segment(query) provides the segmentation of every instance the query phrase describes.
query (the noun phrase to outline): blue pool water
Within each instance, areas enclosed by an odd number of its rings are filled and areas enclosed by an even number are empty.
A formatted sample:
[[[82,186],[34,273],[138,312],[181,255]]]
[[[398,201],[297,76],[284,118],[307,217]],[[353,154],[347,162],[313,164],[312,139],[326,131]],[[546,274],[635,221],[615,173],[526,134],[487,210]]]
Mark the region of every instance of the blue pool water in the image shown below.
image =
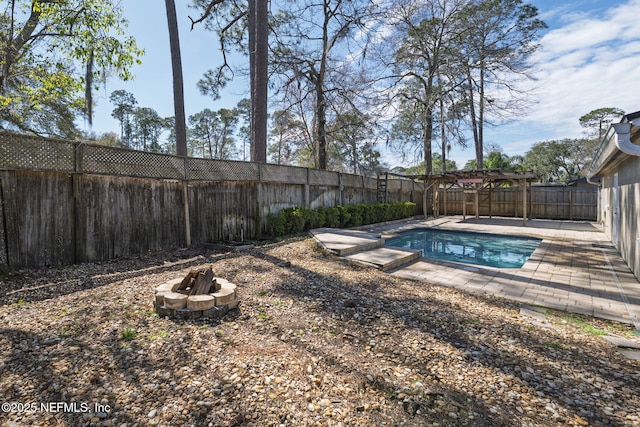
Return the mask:
[[[521,268],[540,243],[541,239],[488,234],[429,229],[419,229],[402,233],[398,236],[387,240],[385,244],[393,247],[422,250],[423,257],[435,259],[459,262],[470,264],[503,268]]]

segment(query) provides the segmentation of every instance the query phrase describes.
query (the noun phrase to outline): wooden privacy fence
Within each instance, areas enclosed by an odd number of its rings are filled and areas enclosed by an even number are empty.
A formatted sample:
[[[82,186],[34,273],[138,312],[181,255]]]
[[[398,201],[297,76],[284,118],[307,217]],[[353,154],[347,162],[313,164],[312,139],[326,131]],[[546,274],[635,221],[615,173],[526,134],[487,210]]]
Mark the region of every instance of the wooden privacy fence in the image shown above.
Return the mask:
[[[209,242],[258,238],[262,233],[267,215],[287,207],[302,206],[312,208],[377,202],[377,178],[305,168],[246,162],[188,158],[102,146],[83,142],[57,140],[0,132],[0,267],[13,269],[111,259],[120,256],[183,246],[190,240],[197,245]],[[405,179],[388,179],[387,201],[414,201],[421,207],[421,185]]]
[[[267,215],[289,207],[300,206],[313,208],[378,202],[378,182],[376,178],[306,168],[247,162],[188,158],[95,145],[90,143],[57,140],[0,132],[0,269],[58,265],[107,259],[154,250],[174,248],[186,245],[188,240],[197,245],[212,242],[258,238],[263,231]],[[596,220],[596,189],[582,191],[569,188],[533,188],[531,205],[528,209],[535,218]],[[490,212],[484,192],[480,197],[480,215],[522,216],[522,195],[520,189],[492,189]],[[423,186],[410,180],[392,178],[384,182],[386,202],[412,201],[422,210]],[[448,190],[447,214],[462,214],[462,194]]]
[[[597,221],[597,214],[598,187],[594,186],[584,188],[568,186],[537,186],[533,185],[530,190],[527,212],[529,218],[536,219],[578,220]],[[523,217],[523,194],[522,189],[516,187],[494,189],[490,191],[484,190],[479,193],[479,216]],[[447,214],[462,214],[464,195],[461,188],[447,190]],[[444,200],[441,189],[440,200]],[[467,214],[475,215],[475,211]]]

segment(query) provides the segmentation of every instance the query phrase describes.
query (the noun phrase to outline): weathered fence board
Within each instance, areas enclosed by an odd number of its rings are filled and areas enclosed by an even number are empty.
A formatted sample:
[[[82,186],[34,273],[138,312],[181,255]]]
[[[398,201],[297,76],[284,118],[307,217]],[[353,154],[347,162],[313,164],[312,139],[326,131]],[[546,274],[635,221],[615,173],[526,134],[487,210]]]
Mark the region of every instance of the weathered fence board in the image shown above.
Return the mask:
[[[256,202],[258,198],[258,187],[255,183],[243,182],[197,182],[189,184],[191,236],[193,244],[203,244],[209,242],[236,240],[255,237],[260,234],[260,228],[255,219],[258,215],[258,206]]]
[[[528,208],[531,218],[569,220],[584,220],[595,221],[597,217],[597,188],[589,189],[570,187],[540,187],[532,186],[530,192],[531,199]],[[517,188],[500,188],[489,191],[488,189],[482,191],[479,196],[479,210],[481,216],[503,216],[507,217],[522,216],[522,189]],[[462,203],[464,194],[461,189],[447,189],[447,214],[462,214]],[[444,196],[442,188],[439,197],[442,202]],[[442,207],[441,212],[445,212]]]
[[[7,239],[5,227],[6,222],[4,213],[5,209],[4,207],[5,203],[3,194],[2,175],[0,175],[0,273],[5,271],[9,269],[8,257],[7,248]]]
[[[77,255],[81,261],[92,261],[172,247],[184,245],[184,217],[182,207],[182,191],[180,181],[86,175],[81,178],[78,222],[76,226],[82,234],[80,251]]]
[[[48,172],[14,171],[6,172],[1,174],[2,191],[4,199],[4,227],[7,232],[6,240],[7,256],[9,266],[44,266],[57,265],[74,261],[74,221],[72,176],[66,173]]]

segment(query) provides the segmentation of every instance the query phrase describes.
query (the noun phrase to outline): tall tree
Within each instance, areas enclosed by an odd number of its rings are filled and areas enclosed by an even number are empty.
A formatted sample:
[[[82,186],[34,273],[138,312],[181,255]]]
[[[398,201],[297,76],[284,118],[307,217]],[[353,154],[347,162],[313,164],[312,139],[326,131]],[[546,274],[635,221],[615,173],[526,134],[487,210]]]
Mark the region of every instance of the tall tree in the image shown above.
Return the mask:
[[[190,116],[188,120],[190,128],[189,134],[190,138],[190,145],[192,149],[192,156],[206,158],[214,158],[215,133],[218,120],[217,113],[209,109],[205,109]]]
[[[179,156],[187,156],[187,141],[183,81],[179,35],[176,12],[174,0],[165,0],[165,4],[168,24],[173,82],[173,87],[175,120],[174,129],[176,141],[176,154]]]
[[[553,182],[566,181],[579,178],[584,174],[585,168],[590,159],[585,152],[585,140],[577,139],[565,139],[559,140],[544,141],[533,145],[531,149],[525,154],[524,161],[524,165],[527,169],[532,171],[537,175],[541,182]]]
[[[475,145],[477,169],[483,169],[484,137],[484,126],[487,122],[488,110],[496,117],[507,112],[520,111],[523,107],[516,83],[524,78],[528,78],[527,72],[532,65],[527,61],[538,48],[539,30],[546,28],[546,24],[538,18],[537,8],[529,4],[523,4],[522,0],[479,0],[472,3],[465,9],[463,27],[468,29],[459,40],[455,51],[459,52],[459,62],[463,65],[466,76],[466,103],[468,108]]]
[[[144,52],[137,47],[134,39],[125,35],[126,21],[119,6],[110,0],[9,0],[0,17],[0,125],[32,133],[74,137],[79,135],[74,123],[76,117],[81,114],[90,119],[92,108],[91,90],[95,82],[104,81],[110,75],[114,73],[124,80],[131,79],[130,68]],[[76,73],[76,68],[85,68],[85,74]]]
[[[230,159],[236,157],[237,153],[235,145],[234,135],[238,122],[238,110],[222,108],[216,112],[206,109],[189,117],[189,122],[191,126],[190,133],[192,146],[201,148],[202,157],[206,157],[220,159]]]
[[[613,107],[604,107],[593,110],[579,118],[579,124],[583,127],[588,138],[596,140],[599,144],[607,130],[609,125],[613,122],[619,119],[625,114],[623,110]]]
[[[331,100],[329,94],[349,96],[343,83],[349,80],[340,72],[348,70],[343,66],[345,59],[354,60],[348,56],[348,43],[352,34],[365,26],[365,19],[370,13],[372,3],[363,1],[331,0],[322,0],[318,2],[307,0],[295,3],[289,3],[289,8],[281,10],[276,18],[275,31],[277,35],[273,49],[274,54],[273,63],[277,75],[282,81],[280,94],[282,98],[291,100],[285,109],[296,103],[299,107],[306,99],[313,107],[313,141],[317,155],[317,168],[326,169],[328,162],[328,147],[327,126]]]
[[[128,148],[131,147],[131,140],[132,126],[131,124],[132,116],[136,109],[137,101],[134,96],[134,95],[124,90],[116,90],[111,93],[109,97],[110,102],[114,105],[111,115],[120,122],[120,139],[123,146]]]
[[[251,100],[251,112],[250,116],[251,126],[251,161],[265,163],[267,159],[268,84],[268,65],[269,61],[268,52],[269,45],[268,36],[269,32],[268,25],[268,0],[249,0],[249,40],[250,62]]]
[[[248,98],[242,98],[237,104],[235,108],[238,112],[239,126],[237,132],[242,144],[242,153],[241,160],[246,161],[250,158],[249,151],[251,147],[251,100]]]
[[[162,152],[162,147],[160,143],[160,137],[166,126],[166,121],[158,115],[154,109],[146,107],[137,108],[133,115],[133,138],[138,149],[145,151]]]
[[[306,138],[304,134],[304,129],[300,121],[290,112],[286,110],[280,110],[273,113],[270,135],[271,142],[268,150],[272,162],[277,164],[294,165],[300,157],[300,151],[304,150]]]
[[[248,0],[247,4],[230,0],[195,0],[195,4],[202,11],[202,15],[196,20],[192,19],[192,27],[201,22],[205,22],[205,27],[218,33],[224,63],[215,69],[208,71],[198,84],[202,93],[211,95],[215,99],[219,98],[220,91],[234,75],[232,68],[227,61],[227,39],[231,38],[239,50],[249,56],[250,93],[251,105],[250,117],[251,147],[251,160],[259,162],[266,162],[268,107],[267,101],[268,87],[268,37],[269,31],[268,16],[268,0]]]
[[[432,148],[435,114],[439,105],[444,105],[443,98],[459,84],[456,79],[448,78],[454,68],[453,45],[465,32],[465,27],[460,25],[462,14],[469,2],[468,0],[433,0],[429,1],[405,0],[394,6],[388,21],[396,27],[387,43],[397,47],[392,64],[396,97],[400,99],[400,124],[396,128],[404,136],[409,136],[408,131],[414,132],[411,138],[415,143],[416,132],[420,131],[420,146],[426,174],[432,173]],[[411,120],[411,110],[413,110],[415,118]]]
[[[378,125],[375,116],[363,112],[348,103],[346,105],[334,104],[341,109],[333,112],[334,117],[327,127],[327,136],[332,141],[331,158],[329,162],[333,170],[341,170],[355,174],[370,175],[381,167],[381,156],[376,147],[384,134],[382,127]]]

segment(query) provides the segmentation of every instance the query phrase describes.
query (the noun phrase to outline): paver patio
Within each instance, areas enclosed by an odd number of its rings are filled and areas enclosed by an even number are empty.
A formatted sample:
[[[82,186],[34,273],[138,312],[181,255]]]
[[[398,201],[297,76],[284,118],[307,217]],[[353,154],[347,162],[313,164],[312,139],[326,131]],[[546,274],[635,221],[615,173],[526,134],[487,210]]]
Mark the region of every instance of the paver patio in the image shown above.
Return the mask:
[[[633,323],[640,330],[640,283],[605,235],[593,223],[543,220],[529,220],[525,226],[522,219],[502,218],[463,219],[459,215],[439,218],[365,227],[359,229],[372,234],[366,237],[372,239],[379,235],[384,239],[408,230],[425,227],[452,230],[535,237],[543,239],[540,245],[521,269],[512,269],[485,267],[421,258],[415,262],[389,271],[396,276],[496,296],[525,303],[627,323]],[[349,231],[341,230],[339,235],[325,229],[315,235],[316,239],[330,250],[332,245],[339,241],[341,248],[349,247]],[[376,263],[373,252],[369,260],[365,251],[360,253],[358,261]]]

